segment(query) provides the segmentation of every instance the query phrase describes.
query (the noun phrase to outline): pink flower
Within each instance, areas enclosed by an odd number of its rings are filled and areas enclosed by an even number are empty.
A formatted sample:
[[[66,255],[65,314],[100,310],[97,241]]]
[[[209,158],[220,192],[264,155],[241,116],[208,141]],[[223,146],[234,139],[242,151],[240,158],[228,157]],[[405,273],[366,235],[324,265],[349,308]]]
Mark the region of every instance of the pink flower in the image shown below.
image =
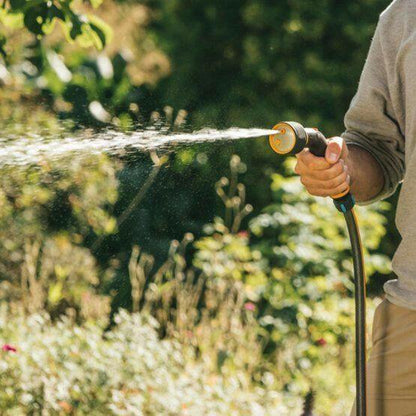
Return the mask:
[[[254,311],[256,307],[254,303],[250,302],[246,302],[248,303],[245,303],[244,308],[249,311]]]
[[[15,352],[16,354],[17,350],[15,347],[14,347],[8,344],[4,344],[2,347],[2,351],[9,352]]]
[[[325,346],[327,343],[327,341],[323,338],[321,338],[317,340],[316,343],[317,345],[321,346]]]
[[[248,238],[248,231],[243,230],[239,232],[238,233],[237,235],[242,238]]]

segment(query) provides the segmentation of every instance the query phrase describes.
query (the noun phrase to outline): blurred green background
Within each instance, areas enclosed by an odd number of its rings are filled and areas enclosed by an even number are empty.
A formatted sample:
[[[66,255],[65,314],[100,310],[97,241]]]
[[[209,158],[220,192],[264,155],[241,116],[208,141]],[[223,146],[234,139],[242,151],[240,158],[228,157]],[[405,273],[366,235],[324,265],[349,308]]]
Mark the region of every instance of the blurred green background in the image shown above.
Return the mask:
[[[118,159],[104,155],[70,159],[63,163],[45,160],[25,168],[1,167],[0,210],[0,343],[3,342],[0,405],[3,414],[232,415],[307,415],[312,406],[316,415],[348,414],[354,394],[353,351],[353,287],[349,245],[343,220],[328,200],[307,195],[293,171],[294,160],[277,158],[263,138],[176,148],[169,152],[148,152]],[[378,17],[389,2],[378,0],[355,2],[329,0],[307,1],[232,0],[46,1],[9,0],[1,6],[0,120],[5,136],[60,136],[117,129],[125,133],[148,127],[190,132],[201,128],[254,127],[268,128],[282,120],[296,120],[307,126],[318,126],[328,137],[342,134],[344,115],[355,92]],[[370,322],[385,281],[392,278],[390,259],[400,239],[394,224],[396,197],[358,210],[366,251]],[[16,353],[6,347],[16,345]]]

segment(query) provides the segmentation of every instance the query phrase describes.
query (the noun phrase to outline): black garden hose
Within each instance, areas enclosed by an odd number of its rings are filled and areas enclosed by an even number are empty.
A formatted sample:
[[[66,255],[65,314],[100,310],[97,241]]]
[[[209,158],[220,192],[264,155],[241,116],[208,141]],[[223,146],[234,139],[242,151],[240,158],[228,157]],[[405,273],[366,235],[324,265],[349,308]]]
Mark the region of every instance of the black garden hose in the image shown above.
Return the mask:
[[[351,244],[354,269],[355,299],[355,331],[356,353],[356,412],[357,416],[366,416],[366,335],[366,300],[365,271],[362,245],[356,216],[354,210],[354,208],[344,213],[344,215],[348,229]]]
[[[342,193],[332,196],[334,204],[339,211],[343,213],[345,218],[351,243],[354,272],[355,296],[355,319],[356,363],[356,416],[366,416],[367,412],[366,401],[366,310],[365,301],[366,297],[365,284],[366,283],[363,253],[357,218],[353,209],[355,201],[350,192],[350,188],[348,187]],[[318,129],[312,128],[305,128],[300,124],[296,122],[281,122],[274,127],[276,134],[271,135],[269,138],[270,145],[275,152],[282,155],[295,155],[307,147],[315,156],[324,157],[327,145],[327,141],[325,137]]]

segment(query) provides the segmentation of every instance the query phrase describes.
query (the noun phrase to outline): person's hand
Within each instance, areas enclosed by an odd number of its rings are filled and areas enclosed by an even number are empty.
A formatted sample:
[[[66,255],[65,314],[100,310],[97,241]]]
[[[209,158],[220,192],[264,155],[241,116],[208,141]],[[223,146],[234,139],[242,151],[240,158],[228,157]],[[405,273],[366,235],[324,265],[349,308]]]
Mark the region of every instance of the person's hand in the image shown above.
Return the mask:
[[[294,171],[300,175],[301,181],[307,190],[311,195],[324,197],[329,196],[336,195],[345,191],[350,184],[350,176],[347,165],[348,157],[348,148],[342,137],[335,137],[328,140],[328,145],[326,150],[325,157],[318,157],[312,154],[307,148],[296,154],[297,162]]]

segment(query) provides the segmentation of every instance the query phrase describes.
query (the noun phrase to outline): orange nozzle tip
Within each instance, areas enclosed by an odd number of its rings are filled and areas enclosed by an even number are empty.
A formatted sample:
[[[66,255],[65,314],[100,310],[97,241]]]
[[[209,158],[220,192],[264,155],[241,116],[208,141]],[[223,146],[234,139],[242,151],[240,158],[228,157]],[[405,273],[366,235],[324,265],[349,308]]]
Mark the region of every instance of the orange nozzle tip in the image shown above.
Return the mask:
[[[290,152],[293,148],[296,142],[296,138],[291,128],[286,122],[281,122],[277,124],[271,129],[276,130],[276,134],[269,135],[269,143],[273,151],[279,154],[284,155]]]
[[[282,128],[281,126],[284,124],[286,124],[281,122],[277,124],[272,127],[273,130],[281,130]]]

